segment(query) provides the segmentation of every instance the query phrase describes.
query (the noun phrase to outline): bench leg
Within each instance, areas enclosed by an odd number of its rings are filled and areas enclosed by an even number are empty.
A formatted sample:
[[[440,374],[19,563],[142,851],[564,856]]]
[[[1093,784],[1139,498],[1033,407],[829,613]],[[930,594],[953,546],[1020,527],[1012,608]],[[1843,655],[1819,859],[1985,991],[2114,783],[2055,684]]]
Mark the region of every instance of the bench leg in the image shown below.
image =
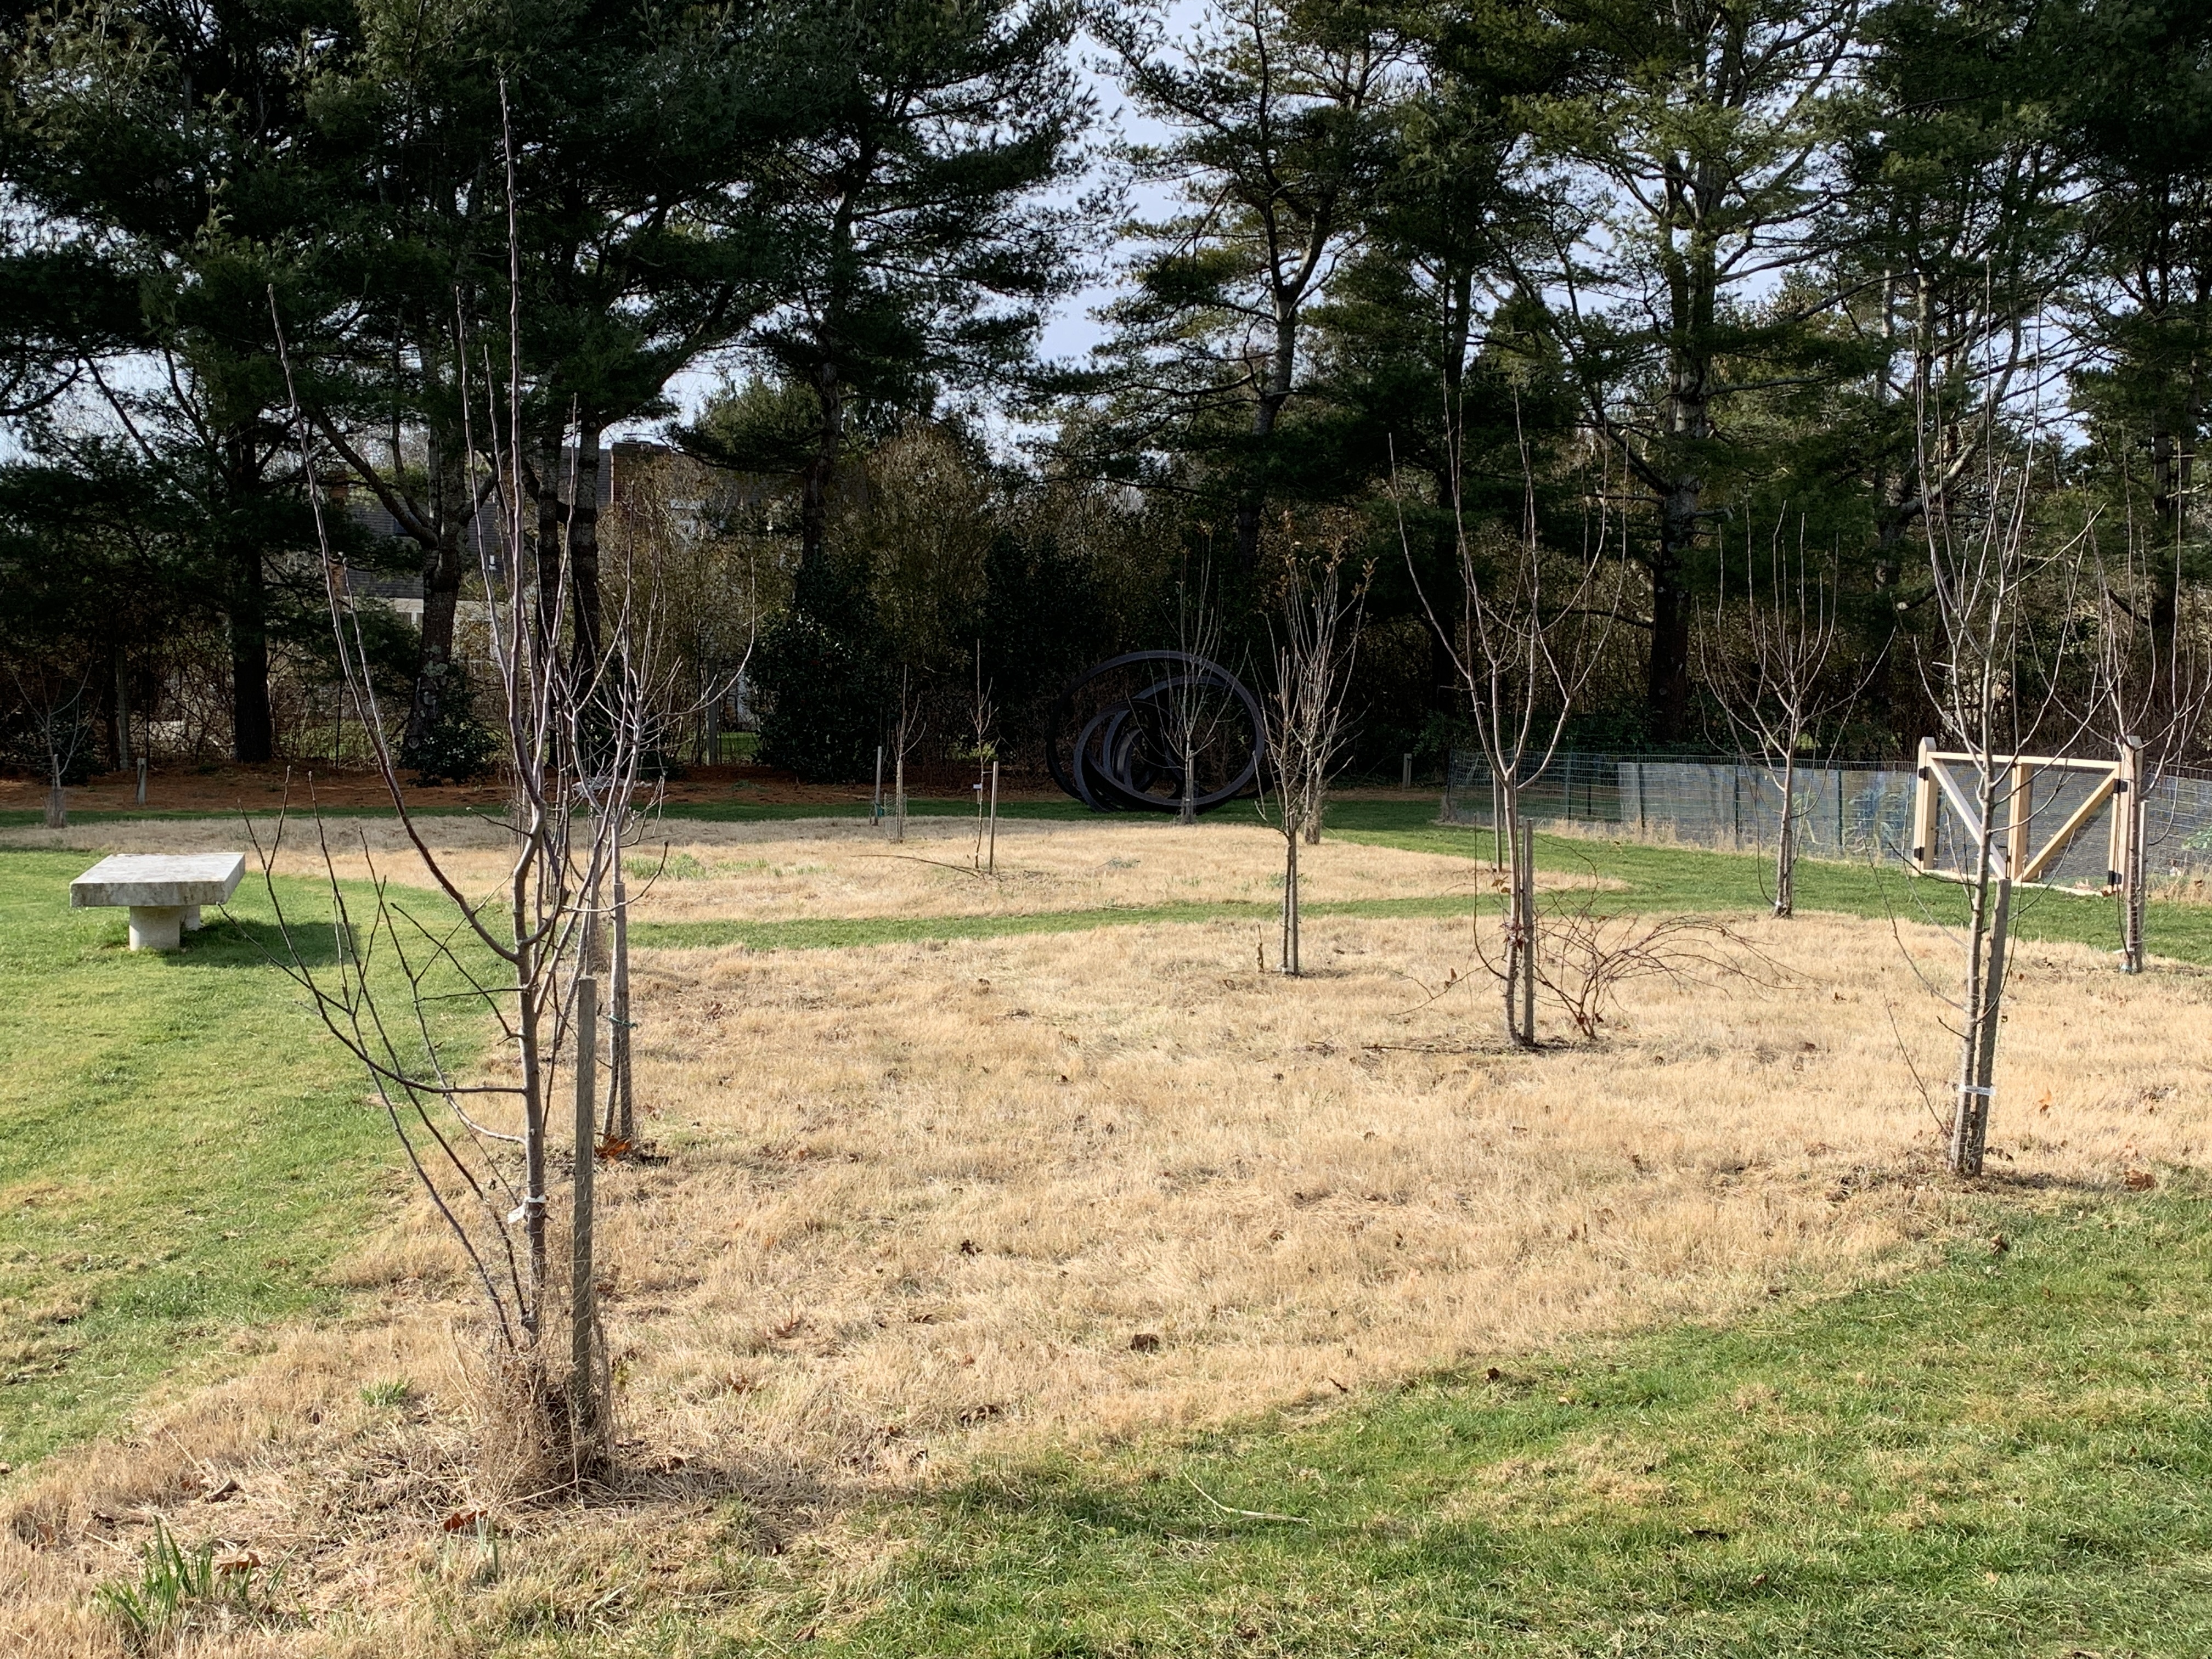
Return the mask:
[[[129,909],[130,948],[133,951],[174,951],[181,949],[181,933],[187,906],[131,906]]]
[[[198,905],[184,907],[181,926],[184,932],[199,932],[204,926],[201,907]]]

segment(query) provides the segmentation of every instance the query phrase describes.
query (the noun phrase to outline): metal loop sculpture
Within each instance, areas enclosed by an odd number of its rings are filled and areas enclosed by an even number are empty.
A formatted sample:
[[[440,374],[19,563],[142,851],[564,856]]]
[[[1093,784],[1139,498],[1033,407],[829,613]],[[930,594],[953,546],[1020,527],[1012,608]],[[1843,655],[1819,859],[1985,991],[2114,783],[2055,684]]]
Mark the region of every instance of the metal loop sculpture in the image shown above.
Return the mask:
[[[1229,670],[1192,653],[1164,650],[1127,653],[1097,665],[1063,691],[1055,706],[1046,753],[1051,775],[1062,790],[1096,811],[1180,811],[1185,789],[1188,751],[1194,810],[1205,812],[1245,794],[1257,781],[1264,756],[1265,718],[1257,698]]]

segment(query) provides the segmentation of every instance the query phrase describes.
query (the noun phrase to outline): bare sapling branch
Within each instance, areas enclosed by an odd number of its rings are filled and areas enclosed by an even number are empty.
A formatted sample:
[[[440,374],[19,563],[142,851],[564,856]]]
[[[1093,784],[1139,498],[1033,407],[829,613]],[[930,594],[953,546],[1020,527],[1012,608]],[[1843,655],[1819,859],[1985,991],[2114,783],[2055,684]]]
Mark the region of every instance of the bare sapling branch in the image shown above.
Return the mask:
[[[1720,538],[1719,578],[1712,611],[1696,636],[1701,677],[1716,698],[1740,752],[1757,755],[1778,800],[1771,913],[1780,919],[1793,915],[1799,825],[1805,813],[1799,802],[1798,775],[1802,758],[1824,732],[1834,733],[1876,670],[1878,655],[1853,679],[1833,673],[1840,630],[1833,560],[1817,562],[1806,550],[1802,517],[1793,548],[1785,538],[1784,520],[1778,515],[1764,561],[1757,557],[1747,536],[1740,574],[1733,589],[1725,532]]]
[[[79,675],[50,662],[28,665],[16,660],[9,665],[20,704],[29,721],[36,726],[46,764],[48,788],[44,811],[44,825],[51,830],[67,827],[67,779],[74,770],[88,735],[85,704],[94,667],[89,661]]]
[[[1638,980],[1656,979],[1719,989],[1735,981],[1770,986],[1783,981],[1784,972],[1730,925],[1717,918],[1683,913],[1655,918],[1630,912],[1607,913],[1594,887],[1556,896],[1544,917],[1534,966],[1535,981],[1586,1040],[1597,1041],[1622,987]]]
[[[1210,675],[1184,672],[1170,681],[1166,698],[1165,735],[1171,755],[1182,775],[1178,823],[1188,826],[1197,823],[1198,773],[1200,757],[1212,744],[1229,709]],[[1176,587],[1177,649],[1188,656],[1212,662],[1220,646],[1222,622],[1209,559],[1201,562],[1194,582],[1187,562]]]
[[[1577,550],[1548,547],[1539,534],[1534,467],[1524,437],[1519,448],[1524,488],[1522,522],[1511,533],[1497,526],[1471,531],[1454,490],[1451,506],[1460,593],[1457,613],[1440,612],[1420,581],[1393,471],[1401,550],[1429,623],[1448,653],[1495,790],[1494,829],[1505,853],[1503,950],[1496,958],[1484,953],[1503,985],[1507,1035],[1516,1046],[1534,1047],[1536,906],[1533,828],[1522,813],[1522,793],[1551,764],[1571,715],[1601,665],[1620,604],[1618,585],[1607,581],[1612,523],[1604,480],[1586,502],[1582,544]]]
[[[1294,977],[1301,973],[1299,843],[1316,842],[1328,783],[1346,744],[1345,707],[1355,660],[1360,623],[1374,568],[1370,562],[1347,592],[1343,571],[1349,532],[1336,537],[1317,557],[1308,559],[1299,543],[1291,542],[1282,571],[1279,619],[1270,618],[1276,670],[1267,701],[1266,739],[1278,820],[1285,843],[1280,950],[1280,971]]]
[[[974,788],[976,799],[975,841],[972,862],[978,874],[995,873],[995,824],[997,807],[997,708],[991,696],[993,684],[982,677],[982,642],[977,640],[975,653],[975,684],[970,712],[972,738],[978,771]]]
[[[259,852],[290,974],[368,1075],[427,1194],[471,1264],[486,1302],[503,1388],[486,1443],[499,1442],[508,1480],[536,1492],[590,1478],[606,1455],[605,1362],[593,1291],[591,1174],[595,1157],[598,972],[592,936],[636,806],[643,758],[658,736],[653,619],[626,603],[602,623],[593,651],[563,650],[559,621],[574,578],[567,540],[526,535],[526,509],[535,507],[521,462],[524,398],[518,314],[520,280],[511,140],[508,144],[509,301],[503,384],[486,349],[481,410],[464,364],[462,422],[468,466],[489,473],[478,498],[496,501],[498,531],[475,538],[486,624],[479,672],[489,678],[507,800],[508,871],[494,892],[467,892],[405,796],[342,562],[331,547],[312,427],[294,399],[293,419],[318,532],[328,611],[342,674],[363,714],[367,744],[408,846],[444,902],[433,921],[410,914],[374,873],[365,895],[339,879],[336,852],[317,819],[337,958],[328,968],[291,915],[276,872],[281,836]],[[566,1298],[550,1237],[554,1131],[565,1096],[574,1103]],[[475,1057],[481,1027],[449,1016],[472,1008],[489,1017],[497,1051]],[[289,384],[293,368],[272,291],[280,356]],[[565,1376],[554,1367],[562,1322],[569,1328]]]
[[[895,720],[891,732],[893,767],[892,816],[894,827],[893,842],[902,844],[905,839],[908,803],[906,786],[906,766],[908,757],[921,740],[923,727],[921,700],[910,669],[901,667]]]
[[[2183,544],[2155,548],[2144,538],[2130,504],[2118,550],[2092,526],[2089,540],[2096,586],[2097,672],[2093,681],[2089,724],[2123,759],[2124,775],[2112,805],[2122,831],[2112,842],[2119,855],[2110,883],[2120,907],[2121,970],[2141,973],[2145,964],[2145,866],[2148,805],[2170,768],[2197,751],[2212,696],[2212,647],[2201,592],[2186,580]]]
[[[2108,702],[2100,688],[2069,698],[2067,671],[2075,655],[2087,532],[2045,538],[2037,523],[2033,446],[2014,459],[1990,443],[1978,489],[1954,488],[1935,496],[1923,521],[1936,628],[1918,665],[1924,691],[1940,726],[1940,742],[1923,744],[1922,769],[1938,749],[1963,757],[1954,807],[1964,827],[1962,884],[1968,897],[1961,989],[1952,1005],[1960,1048],[1947,1164],[1956,1175],[1977,1177],[1983,1169],[1994,1095],[1994,1071],[2009,970],[2008,944],[2019,874],[2014,866],[2036,810],[2024,756],[2064,753],[2092,729],[2087,712]]]

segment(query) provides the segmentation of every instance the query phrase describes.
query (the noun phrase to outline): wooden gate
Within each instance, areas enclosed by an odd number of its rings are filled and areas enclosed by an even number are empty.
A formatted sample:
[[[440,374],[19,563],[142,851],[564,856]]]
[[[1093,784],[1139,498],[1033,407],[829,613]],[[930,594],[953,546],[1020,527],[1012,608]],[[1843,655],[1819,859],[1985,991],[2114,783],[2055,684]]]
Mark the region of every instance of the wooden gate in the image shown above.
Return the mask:
[[[2124,744],[2112,760],[2033,756],[1994,758],[2008,777],[1991,808],[2004,812],[2004,834],[1993,848],[1993,875],[2006,875],[2016,884],[2053,885],[2044,878],[2109,805],[2106,878],[2099,890],[2069,888],[2063,890],[2124,891],[2136,878],[2142,836],[2142,798],[2139,787],[2140,744]],[[1972,845],[1979,845],[1984,835],[1976,777],[1981,758],[1971,753],[1940,751],[1926,738],[1919,746],[1912,825],[1911,865],[1923,874],[1971,881],[1973,872],[1955,872],[1941,868],[1936,860],[1939,827],[1947,806]],[[2037,778],[2049,772],[2087,774],[2094,779],[2089,794],[2046,836],[2034,822]]]

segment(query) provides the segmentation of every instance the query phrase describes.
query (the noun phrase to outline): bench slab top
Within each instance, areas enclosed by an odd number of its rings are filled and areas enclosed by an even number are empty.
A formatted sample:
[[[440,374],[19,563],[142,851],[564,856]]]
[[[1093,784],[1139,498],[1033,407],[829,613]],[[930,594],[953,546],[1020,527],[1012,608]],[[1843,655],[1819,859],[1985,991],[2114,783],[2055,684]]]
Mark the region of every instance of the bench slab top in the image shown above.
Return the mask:
[[[70,887],[71,908],[116,906],[175,907],[223,903],[234,894],[244,874],[244,855],[237,852],[200,854],[117,854],[107,857],[73,881]]]

